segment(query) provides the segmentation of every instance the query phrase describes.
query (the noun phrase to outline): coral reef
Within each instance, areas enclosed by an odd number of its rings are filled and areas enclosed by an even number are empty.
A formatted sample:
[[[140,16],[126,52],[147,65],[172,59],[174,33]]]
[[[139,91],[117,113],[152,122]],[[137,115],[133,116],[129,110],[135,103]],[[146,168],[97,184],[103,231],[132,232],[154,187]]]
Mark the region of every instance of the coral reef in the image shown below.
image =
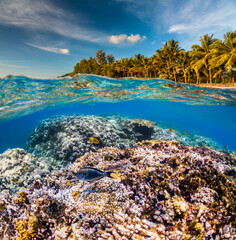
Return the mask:
[[[45,178],[36,180],[28,186],[26,191],[20,193],[14,199],[8,192],[3,191],[0,196],[0,239],[6,239],[100,239],[118,240],[141,239],[168,239],[189,239],[193,240],[202,239],[236,239],[236,221],[235,217],[236,209],[236,170],[231,165],[236,159],[234,155],[204,148],[185,146],[176,141],[153,141],[141,141],[137,147],[119,149],[115,147],[106,147],[100,148],[95,152],[88,153],[78,158],[66,168],[49,173]],[[87,166],[95,167],[105,171],[114,170],[121,178],[117,179],[104,178],[98,181],[85,183],[80,181],[75,181],[75,174],[80,168]]]
[[[27,151],[50,161],[53,166],[58,165],[58,169],[66,166],[77,158],[89,152],[96,152],[99,148],[107,146],[114,146],[120,149],[137,146],[137,141],[156,139],[168,141],[171,140],[177,140],[181,143],[194,146],[219,148],[219,146],[212,140],[192,134],[181,135],[176,131],[157,126],[155,122],[141,119],[131,119],[119,116],[111,116],[105,117],[90,115],[86,116],[76,115],[71,116],[60,116],[42,121],[38,127],[34,131],[29,138]],[[97,139],[99,143],[97,144],[90,140],[94,138]]]
[[[29,138],[28,147],[28,151],[42,157],[56,159],[58,164],[60,163],[64,166],[70,162],[74,161],[77,158],[89,152],[95,152],[100,148],[106,146],[115,146],[121,149],[128,147],[136,146],[136,142],[139,141],[150,139],[153,132],[155,123],[150,121],[138,119],[129,119],[116,116],[111,117],[87,116],[76,115],[74,116],[61,116],[45,120],[37,127]],[[95,138],[100,142],[96,144],[89,139]]]
[[[36,157],[32,154],[26,153],[24,149],[15,148],[17,149],[7,149],[4,153],[0,154],[0,192],[5,189],[12,191],[10,192],[15,192],[26,187],[35,180],[45,176],[49,171],[53,169],[53,166],[49,168],[49,164],[42,158]]]
[[[138,141],[150,139],[169,140],[178,139],[181,143],[188,144],[199,144],[200,146],[203,144],[202,139],[195,135],[185,135],[181,136],[178,132],[157,126],[155,122],[141,119],[133,119],[117,116],[111,116],[107,117],[74,115],[72,116],[60,116],[45,120],[37,127],[29,138],[28,149],[29,154],[22,149],[9,149],[0,155],[0,191],[5,189],[11,192],[16,192],[22,190],[34,180],[43,177],[50,171],[67,167],[70,162],[74,162],[76,158],[80,157],[89,152],[94,152],[103,147],[110,146],[114,146],[120,149],[127,147],[136,147]],[[210,146],[216,146],[212,141],[205,139],[204,142]]]

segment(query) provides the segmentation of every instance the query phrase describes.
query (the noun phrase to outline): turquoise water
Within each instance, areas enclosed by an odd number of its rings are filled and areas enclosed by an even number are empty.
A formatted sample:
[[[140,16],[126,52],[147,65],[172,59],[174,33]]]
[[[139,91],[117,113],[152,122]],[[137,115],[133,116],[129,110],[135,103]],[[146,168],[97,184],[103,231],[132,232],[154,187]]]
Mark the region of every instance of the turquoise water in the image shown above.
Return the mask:
[[[88,75],[82,75],[79,80],[73,79],[35,79],[19,76],[9,78],[0,80],[0,92],[1,96],[0,109],[0,153],[9,148],[13,148],[20,147],[25,148],[29,137],[35,127],[37,127],[41,120],[57,115],[72,114],[95,115],[119,115],[134,118],[139,118],[149,120],[156,122],[159,127],[166,129],[172,129],[182,137],[186,135],[190,136],[199,136],[203,137],[205,142],[209,140],[209,144],[213,142],[215,147],[232,151],[236,151],[236,90],[229,90],[201,88],[184,84],[175,85],[172,81],[168,81],[160,79],[146,80],[116,80]],[[170,137],[173,132],[169,131]],[[194,144],[192,137],[191,144]]]

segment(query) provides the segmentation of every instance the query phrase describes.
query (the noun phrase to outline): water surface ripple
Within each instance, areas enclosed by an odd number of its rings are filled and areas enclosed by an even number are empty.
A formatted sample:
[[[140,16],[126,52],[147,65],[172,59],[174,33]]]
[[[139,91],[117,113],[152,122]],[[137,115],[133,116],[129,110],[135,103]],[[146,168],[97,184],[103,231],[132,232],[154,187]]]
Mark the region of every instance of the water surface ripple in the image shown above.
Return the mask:
[[[52,106],[71,103],[106,102],[117,102],[138,99],[163,100],[178,102],[182,102],[186,104],[199,105],[236,105],[236,91],[232,89],[230,90],[221,89],[203,88],[185,84],[175,84],[174,82],[160,79],[142,80],[116,80],[103,77],[88,75],[83,75],[76,79],[37,79],[21,76],[17,76],[6,78],[0,80],[0,120],[4,120],[21,116]]]

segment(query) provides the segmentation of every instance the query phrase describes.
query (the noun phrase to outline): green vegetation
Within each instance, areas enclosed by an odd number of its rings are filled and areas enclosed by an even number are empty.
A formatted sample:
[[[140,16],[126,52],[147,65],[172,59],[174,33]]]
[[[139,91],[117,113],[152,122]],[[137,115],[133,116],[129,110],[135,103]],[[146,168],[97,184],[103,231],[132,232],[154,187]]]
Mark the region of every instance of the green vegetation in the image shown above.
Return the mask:
[[[105,52],[101,50],[96,52],[96,58],[91,57],[87,60],[83,59],[75,65],[74,70],[69,76],[73,76],[77,73],[84,73],[102,75],[117,78],[129,77],[152,78],[161,78],[173,80],[176,82],[193,83],[201,84],[202,83],[234,83],[236,75],[236,30],[225,33],[223,41],[213,38],[213,35],[205,35],[200,38],[200,45],[196,44],[193,45],[191,51],[186,51],[180,47],[179,42],[172,39],[163,44],[162,48],[156,51],[154,55],[150,57],[146,57],[140,54],[136,54],[134,57],[128,58],[124,58],[115,61],[113,55],[106,56]]]

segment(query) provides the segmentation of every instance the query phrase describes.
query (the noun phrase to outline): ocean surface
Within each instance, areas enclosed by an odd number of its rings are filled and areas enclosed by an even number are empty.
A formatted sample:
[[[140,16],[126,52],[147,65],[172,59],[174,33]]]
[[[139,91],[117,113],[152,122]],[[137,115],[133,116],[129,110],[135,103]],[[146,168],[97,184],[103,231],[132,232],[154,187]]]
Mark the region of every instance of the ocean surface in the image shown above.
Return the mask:
[[[214,142],[218,149],[236,151],[236,89],[224,89],[202,88],[185,84],[175,84],[174,82],[160,79],[144,80],[137,80],[133,79],[115,80],[107,78],[90,75],[83,75],[78,79],[34,79],[21,76],[17,76],[6,78],[0,80],[0,154],[9,148],[25,148],[30,135],[42,120],[59,115],[71,115],[75,114],[105,116],[118,115],[130,118],[137,118],[154,121],[160,127],[164,129],[170,129],[169,134],[176,132],[180,136],[198,136],[203,137],[204,141],[209,138],[209,143]]]

